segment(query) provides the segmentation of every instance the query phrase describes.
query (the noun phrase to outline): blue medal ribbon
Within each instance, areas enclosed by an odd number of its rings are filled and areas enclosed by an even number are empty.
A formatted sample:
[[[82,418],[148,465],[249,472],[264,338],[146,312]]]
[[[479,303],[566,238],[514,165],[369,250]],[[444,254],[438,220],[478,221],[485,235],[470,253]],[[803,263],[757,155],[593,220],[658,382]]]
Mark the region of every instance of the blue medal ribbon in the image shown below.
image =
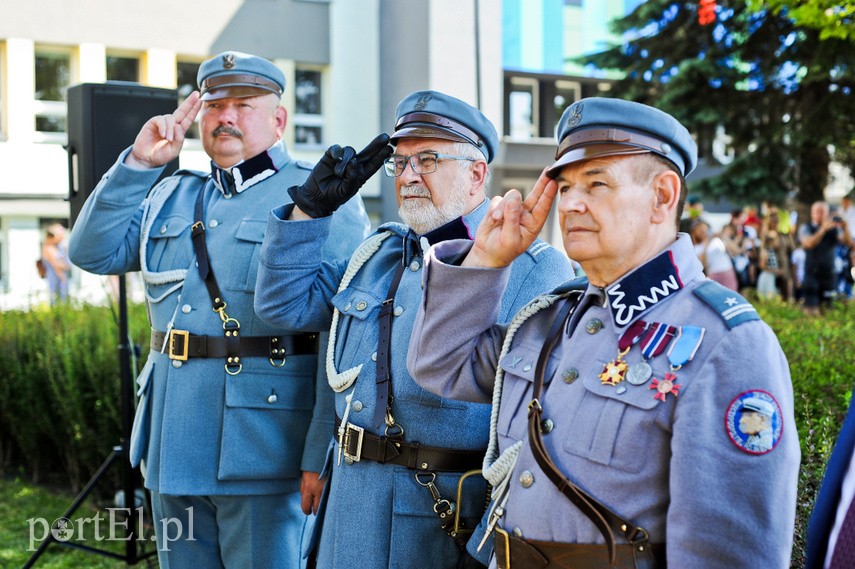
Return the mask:
[[[701,327],[693,326],[683,326],[678,328],[677,336],[671,345],[668,351],[668,359],[671,365],[672,372],[678,370],[684,365],[692,360],[704,337],[705,329]]]

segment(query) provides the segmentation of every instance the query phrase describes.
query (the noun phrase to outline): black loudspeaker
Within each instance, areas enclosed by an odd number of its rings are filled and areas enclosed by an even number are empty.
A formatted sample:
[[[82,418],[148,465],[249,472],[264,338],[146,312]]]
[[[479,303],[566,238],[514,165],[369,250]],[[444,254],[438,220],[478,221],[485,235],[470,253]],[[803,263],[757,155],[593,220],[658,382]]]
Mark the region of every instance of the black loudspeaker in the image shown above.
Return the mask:
[[[68,89],[67,101],[68,107],[67,117],[69,189],[68,200],[70,204],[70,228],[74,224],[85,202],[103,175],[113,164],[124,149],[132,145],[141,128],[147,120],[156,115],[171,114],[177,108],[177,90],[149,87],[129,82],[110,81],[105,83],[87,83],[75,85]],[[169,175],[179,168],[177,159],[167,165],[161,177]]]

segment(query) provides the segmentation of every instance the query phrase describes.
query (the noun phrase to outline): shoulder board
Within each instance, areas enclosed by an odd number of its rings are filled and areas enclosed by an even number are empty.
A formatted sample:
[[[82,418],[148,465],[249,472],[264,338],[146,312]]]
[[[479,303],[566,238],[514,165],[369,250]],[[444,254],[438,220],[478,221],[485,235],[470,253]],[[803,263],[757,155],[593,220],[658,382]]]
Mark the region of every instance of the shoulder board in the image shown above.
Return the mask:
[[[401,236],[405,236],[409,231],[408,227],[400,223],[396,222],[387,222],[380,225],[377,229],[377,233],[384,231],[394,233]]]
[[[314,168],[315,164],[306,161],[300,160],[296,160],[295,164],[298,168],[311,171]]]
[[[714,281],[710,280],[695,288],[693,292],[721,316],[728,328],[731,329],[741,324],[754,320],[761,320],[756,310],[744,297]]]
[[[201,178],[206,178],[212,174],[209,172],[187,169],[178,169],[171,175],[190,175],[195,176]]]
[[[535,258],[540,254],[550,250],[551,246],[544,241],[538,238],[529,247],[526,251],[529,255]]]
[[[548,294],[553,295],[560,295],[575,291],[583,291],[587,289],[589,283],[586,276],[579,276],[563,283],[554,289]]]

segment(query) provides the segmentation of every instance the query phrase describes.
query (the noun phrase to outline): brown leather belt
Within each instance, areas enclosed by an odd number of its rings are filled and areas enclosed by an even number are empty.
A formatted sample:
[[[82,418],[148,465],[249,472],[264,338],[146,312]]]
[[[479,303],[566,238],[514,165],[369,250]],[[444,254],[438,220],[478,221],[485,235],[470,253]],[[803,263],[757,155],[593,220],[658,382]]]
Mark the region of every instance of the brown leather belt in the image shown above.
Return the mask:
[[[464,472],[481,468],[486,450],[462,450],[432,447],[413,442],[406,442],[394,437],[378,436],[348,422],[342,437],[340,434],[341,419],[336,415],[334,435],[337,441],[342,440],[343,453],[348,462],[357,462],[361,460],[370,460],[383,464],[387,463],[404,466],[410,469],[420,470]]]
[[[318,333],[275,336],[238,336],[234,338],[195,335],[185,331],[172,329],[165,352],[171,359],[185,361],[189,358],[224,358],[228,356],[253,357],[266,357],[272,360],[283,360],[290,355],[317,354],[319,346]],[[151,330],[151,351],[162,352],[167,335],[164,331]]]
[[[627,544],[616,544],[616,558],[614,566],[609,562],[609,551],[607,545],[585,544],[572,544],[527,540],[515,536],[497,528],[495,536],[495,554],[498,569],[632,569],[637,567],[634,546]],[[657,569],[666,569],[666,552],[664,544],[653,544],[646,546],[651,548],[657,564]]]

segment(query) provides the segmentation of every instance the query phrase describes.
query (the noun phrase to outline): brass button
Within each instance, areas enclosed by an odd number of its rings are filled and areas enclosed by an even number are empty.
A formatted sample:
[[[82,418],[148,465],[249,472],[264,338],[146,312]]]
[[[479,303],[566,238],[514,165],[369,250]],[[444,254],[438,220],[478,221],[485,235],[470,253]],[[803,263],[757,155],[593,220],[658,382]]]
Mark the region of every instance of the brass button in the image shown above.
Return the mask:
[[[278,398],[276,394],[271,394],[267,399],[268,403],[272,404],[277,402]]]
[[[356,304],[356,308],[358,311],[362,311],[366,309],[367,305],[368,304],[364,301],[360,301]]]
[[[529,363],[528,363],[523,367],[523,371],[526,372],[530,371],[532,369],[532,365]]]
[[[586,332],[593,335],[599,332],[603,327],[603,323],[600,319],[594,318],[587,322],[586,327]]]
[[[554,424],[552,420],[548,418],[541,420],[541,431],[546,434],[550,433],[554,428]]]
[[[377,352],[373,352],[371,356],[372,361],[375,361],[376,363],[377,357]]]
[[[351,308],[352,305],[349,301],[344,307],[344,311],[349,311]]]
[[[189,304],[184,304],[181,309],[183,313],[187,314],[191,312],[192,308]]]
[[[404,309],[402,306],[397,306],[394,310],[394,314],[396,317],[401,315],[403,313]]]
[[[519,527],[515,527],[512,531],[513,535],[519,538],[521,538],[523,537],[523,533],[521,529]]]
[[[578,370],[575,368],[569,368],[562,373],[562,377],[563,381],[567,384],[571,384],[578,378],[579,374]]]
[[[409,266],[409,269],[414,272],[418,271],[420,268],[420,264],[417,260],[413,260]]]
[[[525,488],[529,488],[534,483],[534,479],[533,475],[530,471],[526,470],[520,476],[519,480],[521,485]]]
[[[217,227],[219,223],[218,220],[214,219],[212,219],[211,221],[210,219],[208,226],[211,228],[215,228]]]
[[[357,400],[353,401],[352,406],[353,411],[358,412],[360,412],[363,408],[363,404],[360,400]]]

